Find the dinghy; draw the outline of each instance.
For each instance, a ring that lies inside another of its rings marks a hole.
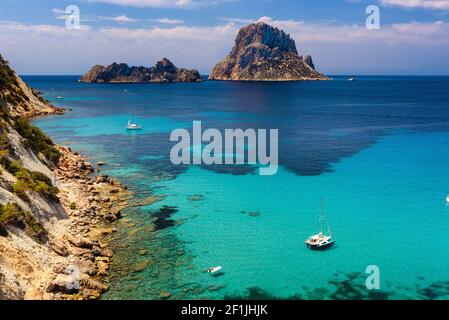
[[[215,276],[219,275],[223,273],[222,271],[222,267],[220,266],[216,266],[218,267],[213,267],[209,268],[207,272],[211,275],[214,276]]]

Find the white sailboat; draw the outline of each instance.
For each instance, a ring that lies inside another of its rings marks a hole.
[[[306,246],[311,249],[316,250],[323,250],[329,248],[334,245],[335,241],[332,237],[332,233],[325,214],[324,209],[324,202],[321,198],[321,202],[320,219],[319,217],[320,225],[320,233],[319,233],[308,238],[305,242]],[[327,228],[327,233],[324,233],[324,229],[325,225]]]
[[[138,130],[142,129],[142,126],[137,124],[137,123],[134,122],[134,124],[129,118],[127,125],[127,130]],[[136,116],[135,117],[136,119]]]

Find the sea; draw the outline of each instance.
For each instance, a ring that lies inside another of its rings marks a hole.
[[[87,157],[94,164],[102,160],[101,173],[116,177],[134,193],[129,207],[123,211],[123,218],[114,224],[118,231],[107,239],[115,252],[108,280],[110,288],[104,299],[192,299],[449,299],[449,204],[446,200],[449,190],[449,76],[358,76],[355,81],[347,81],[348,76],[333,76],[333,81],[315,82],[231,82],[207,81],[200,83],[151,84],[87,84],[78,82],[79,76],[23,76],[24,80],[39,91],[53,104],[67,109],[66,114],[39,118],[33,122],[58,143],[64,144]],[[170,140],[171,131],[181,128],[191,130],[193,121],[201,121],[203,129],[279,129],[279,169],[274,176],[259,175],[258,165],[173,165],[170,159],[170,150],[176,144]],[[333,247],[324,251],[314,251],[305,247],[304,240],[318,232],[321,198],[335,242]],[[128,119],[138,123],[143,129],[134,131],[126,130]],[[206,272],[211,266],[221,266],[223,272],[215,277]]]

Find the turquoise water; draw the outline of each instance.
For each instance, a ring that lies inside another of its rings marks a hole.
[[[105,172],[116,176],[129,185],[137,199],[153,196],[162,196],[157,203],[128,209],[117,233],[111,240],[115,253],[111,277],[111,288],[104,299],[158,299],[160,291],[171,291],[173,299],[226,298],[383,299],[449,299],[448,252],[449,207],[445,199],[449,191],[449,107],[448,78],[408,78],[380,77],[364,78],[356,84],[338,80],[330,83],[265,85],[207,82],[196,88],[186,84],[171,86],[119,86],[79,85],[69,77],[30,78],[29,82],[52,99],[61,94],[68,100],[56,101],[74,110],[63,116],[41,119],[35,122],[57,141],[69,144],[95,161],[108,161]],[[276,176],[259,176],[253,167],[235,166],[224,168],[199,166],[175,167],[169,163],[169,132],[178,127],[190,128],[192,120],[202,120],[207,126],[221,128],[280,128],[280,168]],[[305,249],[304,240],[317,230],[320,199],[322,195],[337,244],[325,253]],[[381,273],[381,291],[368,291],[364,285],[367,265],[378,265]],[[136,114],[144,129],[139,132],[127,132],[122,128],[131,114]],[[213,278],[203,271],[213,265],[222,265],[225,272],[221,277]]]

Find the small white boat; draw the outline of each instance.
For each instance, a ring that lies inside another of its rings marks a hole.
[[[323,199],[321,199],[321,208],[319,222],[320,220],[320,233],[313,235],[306,240],[305,239],[305,243],[307,247],[313,250],[323,250],[329,248],[334,245],[335,241],[332,238],[332,233],[324,212],[324,208]],[[328,230],[327,234],[324,234],[323,230],[325,223]]]
[[[446,201],[449,205],[449,195],[447,195]]]
[[[216,266],[218,267],[213,267],[209,268],[207,272],[211,275],[214,276],[224,273],[222,271],[222,267],[220,266]]]
[[[353,81],[357,80],[353,77],[351,77],[347,79],[349,80],[347,81]]]
[[[138,130],[142,129],[142,126],[138,125],[139,124],[133,123],[130,119],[127,124],[127,130]]]
[[[61,96],[57,96],[56,98],[60,100],[65,98]]]

